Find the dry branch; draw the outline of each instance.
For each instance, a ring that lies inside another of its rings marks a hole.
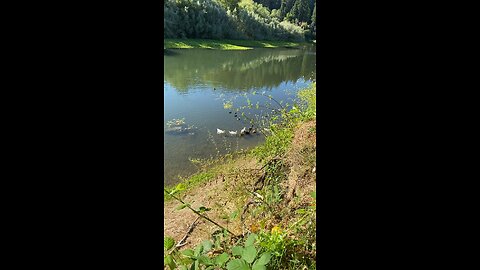
[[[193,230],[197,221],[201,218],[200,217],[199,215],[195,220],[189,227],[186,233],[182,239],[177,243],[176,247],[178,248],[186,244],[187,243],[182,243],[186,240]]]

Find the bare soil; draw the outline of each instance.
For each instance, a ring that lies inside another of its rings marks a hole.
[[[242,234],[249,230],[254,230],[257,220],[247,216],[242,225],[240,218],[230,221],[224,218],[236,210],[240,216],[251,195],[245,189],[252,190],[254,183],[263,174],[260,170],[261,166],[253,157],[243,157],[223,166],[222,173],[212,180],[199,186],[192,190],[182,195],[182,199],[186,202],[192,203],[194,209],[203,206],[213,209],[206,213],[210,218],[238,235]],[[312,202],[310,197],[305,195],[315,190],[316,183],[315,178],[315,159],[311,158],[316,150],[315,121],[302,124],[296,131],[292,145],[285,158],[286,162],[291,169],[284,187],[286,191],[286,207],[293,208]],[[187,208],[176,210],[179,202],[172,200],[164,203],[164,235],[174,238],[176,242],[183,238],[189,227],[198,216]],[[179,249],[193,248],[202,241],[211,238],[212,233],[219,229],[216,225],[199,218],[199,221],[186,241],[187,244]],[[301,200],[291,200],[295,197],[302,198]]]
[[[242,234],[242,228],[238,218],[233,223],[224,218],[237,209],[238,199],[245,195],[242,190],[249,184],[245,181],[241,181],[250,178],[246,177],[239,179],[240,176],[245,176],[249,173],[254,172],[260,169],[255,160],[251,158],[240,158],[234,162],[225,166],[225,173],[218,176],[215,179],[201,185],[183,195],[182,200],[192,203],[192,208],[197,209],[202,206],[213,209],[207,213],[208,217],[230,230],[237,235]],[[189,227],[198,216],[189,209],[175,210],[180,203],[173,200],[164,203],[164,235],[173,237],[177,243],[185,235]],[[210,238],[212,233],[219,229],[216,225],[202,219],[200,219],[193,231],[187,239],[187,244],[180,249],[188,248],[192,248],[202,241]]]

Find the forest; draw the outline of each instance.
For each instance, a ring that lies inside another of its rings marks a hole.
[[[167,0],[164,3],[164,38],[201,39],[223,39],[300,41],[316,40],[316,0]]]

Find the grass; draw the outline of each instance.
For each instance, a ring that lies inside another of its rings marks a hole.
[[[223,40],[201,39],[164,39],[164,49],[183,49],[200,48],[205,49],[228,50],[249,50],[255,48],[292,48],[297,47],[305,43],[304,42],[298,43],[300,42],[276,41],[265,41],[243,40]]]
[[[218,168],[214,168],[207,171],[202,171],[195,174],[188,178],[183,180],[181,183],[186,188],[180,192],[178,193],[184,193],[189,191],[193,189],[199,185],[208,181],[209,181],[215,177],[216,177]],[[170,201],[173,198],[164,194],[164,202]],[[174,186],[168,186],[167,189],[170,190],[174,188]]]
[[[267,136],[265,143],[256,147],[253,152],[260,161],[265,161],[275,156],[282,156],[289,148],[293,138],[296,127],[301,123],[316,119],[316,83],[313,83],[310,87],[301,90],[298,94],[301,109],[293,109],[284,114],[284,122],[279,125],[271,125],[271,128],[275,135],[275,136]]]
[[[181,178],[181,183],[183,186],[185,188],[176,194],[181,195],[189,191],[193,190],[200,185],[209,181],[216,178],[221,173],[232,169],[235,165],[235,161],[237,161],[239,157],[244,157],[252,151],[247,152],[240,152],[232,154],[228,154],[224,156],[220,157],[201,160],[196,160],[193,164],[197,164],[199,171],[187,178]],[[168,196],[164,193],[164,202],[172,201],[172,197]],[[175,185],[165,186],[168,191],[174,189],[177,184],[173,184]]]

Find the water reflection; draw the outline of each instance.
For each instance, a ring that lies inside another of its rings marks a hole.
[[[277,87],[284,81],[296,81],[301,78],[310,79],[315,75],[315,49],[311,45],[300,49],[257,49],[245,51],[223,51],[199,49],[183,50],[169,50],[164,57],[164,79],[179,92],[187,92],[200,82],[225,91],[245,91],[255,88],[265,87],[270,88]]]

